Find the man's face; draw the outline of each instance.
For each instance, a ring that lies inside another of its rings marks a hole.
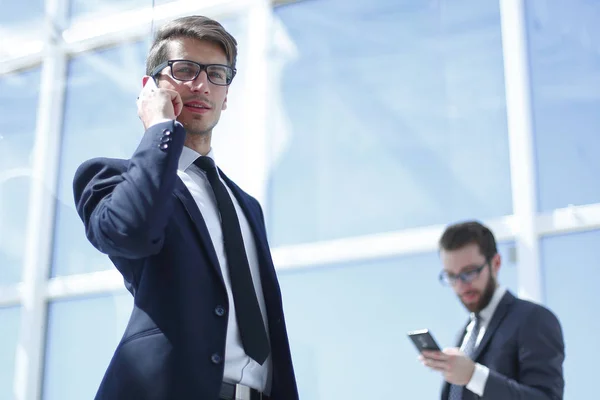
[[[227,103],[228,86],[219,86],[212,83],[208,80],[206,71],[202,71],[195,80],[184,82],[172,79],[170,67],[166,67],[158,77],[158,87],[177,91],[180,95],[184,106],[177,120],[185,127],[187,134],[198,135],[210,134],[220,119],[221,111],[226,109]],[[169,60],[177,59],[194,61],[200,64],[219,64],[228,65],[225,53],[218,44],[208,41],[203,41],[191,38],[180,38],[169,42]]]
[[[481,253],[477,244],[470,244],[459,249],[449,251],[441,250],[441,257],[444,269],[447,274],[455,277],[462,273],[476,270],[479,267],[486,265],[474,278],[471,282],[465,283],[461,279],[457,279],[455,284],[452,286],[455,292],[465,307],[471,312],[479,312],[489,304],[497,285],[497,276],[501,262],[500,255],[496,254],[492,259],[489,264],[486,264],[486,259]]]

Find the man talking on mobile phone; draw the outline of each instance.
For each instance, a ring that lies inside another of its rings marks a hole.
[[[127,327],[95,396],[100,400],[165,400],[169,399],[228,400],[297,400],[298,396],[283,312],[281,295],[267,240],[264,218],[260,204],[229,179],[217,165],[211,142],[212,133],[227,105],[228,89],[236,74],[237,41],[217,22],[203,16],[189,16],[169,22],[159,29],[149,52],[142,89],[138,99],[138,113],[146,132],[130,160],[99,158],[84,162],[77,171],[74,180],[75,203],[89,240],[98,250],[108,255],[123,277],[127,288],[134,297],[134,307]]]
[[[563,372],[564,346],[561,326],[555,315],[545,307],[531,302],[519,299],[498,283],[498,275],[501,265],[501,260],[493,233],[487,227],[476,221],[469,221],[448,226],[439,241],[443,270],[440,275],[441,282],[451,287],[470,314],[470,319],[459,335],[457,347],[438,351],[423,351],[420,359],[424,365],[443,374],[445,381],[442,391],[442,400],[563,400],[564,384]]]

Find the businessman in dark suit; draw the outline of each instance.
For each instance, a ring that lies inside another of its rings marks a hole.
[[[445,380],[441,400],[559,400],[563,398],[564,382],[562,366],[564,359],[564,344],[561,326],[555,315],[543,306],[517,298],[498,283],[498,274],[501,264],[494,236],[487,227],[476,221],[469,221],[448,226],[440,240],[440,253],[444,268],[440,276],[442,282],[451,286],[470,314],[470,320],[459,335],[457,348],[446,349],[442,352],[424,351],[420,358],[424,365],[443,373]]]
[[[96,400],[138,400],[189,399],[296,400],[298,396],[283,312],[281,295],[267,240],[264,218],[259,203],[235,184],[216,166],[211,141],[212,131],[226,107],[228,88],[235,75],[237,42],[217,21],[193,15],[169,22],[158,31],[148,55],[146,74],[138,101],[138,113],[146,132],[130,160],[99,158],[87,161],[78,168],[74,180],[75,203],[89,240],[99,251],[106,253],[123,276],[126,287],[134,297],[134,306],[130,320],[97,392]]]

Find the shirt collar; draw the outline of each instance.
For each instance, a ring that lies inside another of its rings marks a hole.
[[[184,146],[178,162],[178,170],[183,171],[187,170],[194,162],[198,158],[201,156],[198,152],[188,147]],[[212,146],[207,156],[214,160],[214,154]]]
[[[493,295],[488,305],[484,309],[480,311],[479,315],[482,323],[488,323],[491,319],[497,307],[507,290],[506,287],[498,286],[495,290]],[[475,314],[471,312],[471,319],[475,319]]]

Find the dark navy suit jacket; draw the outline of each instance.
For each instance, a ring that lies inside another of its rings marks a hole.
[[[123,277],[127,288],[134,295],[134,309],[123,337],[116,349],[96,395],[97,400],[155,400],[174,399],[218,400],[224,369],[223,365],[227,325],[228,298],[216,254],[202,216],[192,196],[177,175],[178,160],[183,147],[185,131],[181,124],[170,121],[148,128],[131,160],[98,158],[87,161],[80,166],[74,178],[74,194],[77,211],[84,223],[87,237],[98,250],[108,255]],[[297,400],[298,396],[283,312],[281,294],[268,244],[263,214],[258,202],[221,173],[223,178],[236,197],[251,227],[255,239],[267,312],[273,369],[272,374],[271,397],[275,400]]]
[[[563,364],[565,355],[562,331],[559,321],[553,313],[543,306],[517,298],[507,291],[500,302],[473,357],[474,361],[488,367],[490,372],[484,391],[484,396],[480,397],[466,389],[463,393],[463,400],[562,400],[564,391]],[[445,382],[442,392],[442,400],[448,400],[449,384]],[[466,327],[459,335],[458,348],[466,332]]]

